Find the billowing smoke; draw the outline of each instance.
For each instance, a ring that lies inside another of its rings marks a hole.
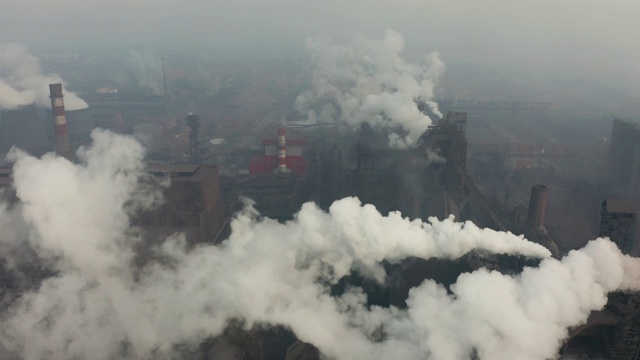
[[[400,55],[405,44],[401,34],[388,30],[383,40],[370,40],[362,37],[351,46],[340,45],[327,38],[317,38],[308,40],[307,47],[316,66],[312,80],[311,89],[305,91],[298,96],[295,104],[298,111],[308,116],[309,121],[328,122],[340,121],[354,127],[366,122],[374,126],[384,127],[393,131],[402,130],[390,136],[390,144],[397,146],[409,145],[415,142],[431,123],[431,119],[418,108],[417,100],[424,102],[435,116],[442,116],[433,100],[435,86],[444,71],[444,65],[437,52],[426,56],[424,65],[409,62]]]
[[[478,228],[470,223],[456,223],[453,219],[424,221],[404,219],[397,213],[385,215],[351,197],[335,202],[326,213],[311,203],[305,204],[291,222],[281,223],[259,216],[249,202],[232,222],[232,235],[218,247],[204,244],[189,250],[182,235],[171,236],[153,250],[154,254],[144,266],[132,259],[140,235],[129,224],[131,214],[158,205],[159,195],[147,187],[150,180],[143,175],[143,148],[132,139],[102,131],[93,132],[93,146],[79,150],[79,165],[49,154],[38,159],[19,151],[13,151],[15,188],[20,201],[0,211],[0,230],[2,251],[27,245],[54,274],[13,302],[0,317],[0,345],[25,359],[71,359],[162,358],[171,354],[174,345],[194,344],[222,332],[231,320],[240,320],[247,326],[283,325],[291,329],[300,340],[314,344],[329,359],[468,359],[472,352],[484,359],[553,359],[570,327],[584,323],[591,311],[604,307],[608,291],[640,289],[640,260],[622,255],[613,243],[601,238],[560,260],[552,259],[546,249],[512,234]],[[330,286],[355,270],[382,283],[385,277],[381,261],[397,262],[408,257],[456,259],[470,252],[517,254],[544,259],[538,268],[527,268],[517,277],[483,269],[462,275],[449,291],[430,279],[410,291],[406,309],[367,306],[363,290],[353,286],[340,296],[331,295]]]
[[[14,109],[34,103],[42,107],[51,107],[49,96],[49,83],[64,83],[60,76],[53,74],[44,74],[37,58],[24,47],[17,44],[0,44],[0,109]],[[70,110],[84,109],[89,105],[75,93],[63,88],[65,99],[65,109]]]

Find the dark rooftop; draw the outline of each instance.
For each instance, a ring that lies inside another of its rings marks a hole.
[[[636,213],[638,204],[634,201],[611,198],[605,199],[606,207],[608,212],[621,213]]]

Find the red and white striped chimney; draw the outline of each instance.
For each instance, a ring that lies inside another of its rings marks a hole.
[[[282,127],[278,129],[278,156],[279,158],[278,173],[285,174],[289,172],[289,170],[286,165],[286,128]]]
[[[53,119],[54,120],[56,143],[56,153],[60,156],[70,159],[72,155],[69,142],[67,125],[66,116],[63,97],[62,84],[57,83],[49,85]]]

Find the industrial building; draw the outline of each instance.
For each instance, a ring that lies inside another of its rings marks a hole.
[[[422,137],[418,146],[410,149],[400,149],[390,148],[388,142],[388,134],[377,132],[365,123],[361,130],[357,151],[357,168],[355,178],[356,195],[365,203],[374,204],[383,213],[398,210],[410,217],[426,219],[431,216],[442,218],[452,214],[459,218],[462,210],[468,205],[468,201],[459,196],[464,186],[465,181],[466,141],[465,137],[466,121],[466,113],[450,112],[446,117],[431,126]]]
[[[305,147],[305,140],[299,133],[298,136],[287,136],[287,129],[281,126],[278,130],[278,138],[267,137],[262,140],[263,150],[263,156],[252,159],[249,165],[249,174],[253,175],[278,172],[276,173],[285,174],[291,173],[295,175],[302,176],[306,175],[306,161],[304,157]]]
[[[155,177],[167,178],[170,182],[167,188],[163,189],[163,203],[159,208],[152,211],[140,214],[132,223],[142,228],[148,241],[163,239],[175,233],[184,233],[188,243],[192,245],[205,242],[214,243],[221,241],[220,236],[224,215],[224,207],[220,189],[218,170],[216,166],[179,164],[174,165],[166,164],[149,164],[146,168],[147,173]]]
[[[572,245],[557,243],[569,230],[587,240],[598,235],[610,237],[628,254],[635,243],[635,208],[628,201],[609,198],[601,203],[607,192],[597,187],[573,182],[560,167],[568,159],[582,159],[598,153],[602,148],[546,143],[530,147],[524,142],[498,145],[499,157],[489,159],[487,165],[495,164],[494,171],[478,177],[478,183],[468,169],[470,161],[478,161],[477,152],[468,153],[469,149],[483,153],[478,143],[470,144],[467,138],[468,113],[451,111],[445,117],[431,125],[414,147],[402,149],[389,147],[388,132],[364,124],[351,145],[336,143],[323,147],[309,147],[306,141],[278,141],[269,136],[261,141],[263,155],[250,160],[250,174],[237,174],[222,180],[228,206],[242,196],[252,198],[261,214],[281,220],[288,220],[304,201],[313,200],[325,209],[336,199],[345,196],[358,196],[363,202],[375,205],[381,212],[400,211],[405,217],[426,219],[432,215],[442,219],[452,214],[461,221],[470,220],[480,226],[520,234],[548,248],[554,256],[562,256]],[[335,286],[336,294],[350,284],[363,287],[370,304],[404,307],[409,290],[429,277],[446,286],[453,284],[459,274],[483,267],[515,275],[525,266],[536,266],[535,261],[506,256],[481,256],[470,254],[455,262],[450,261],[409,259],[397,265],[385,265],[389,282],[384,287],[354,275]],[[640,301],[635,295],[613,293],[606,308],[599,312],[594,312],[587,323],[571,331],[570,338],[563,347],[563,355],[599,354],[610,359],[635,359],[639,346],[637,332]],[[504,200],[492,198],[491,190],[492,182],[501,177],[507,180]],[[584,208],[584,212],[574,212],[575,219],[565,214],[567,197],[578,198],[570,205]],[[296,164],[285,157],[291,153],[305,163],[304,171],[296,171]],[[274,334],[254,334],[254,340],[261,344]],[[355,155],[353,168],[345,153],[352,149]],[[305,146],[303,151],[290,151],[291,146]],[[284,161],[280,155],[285,143]],[[288,337],[279,332],[282,341]]]
[[[255,208],[265,216],[283,221],[290,219],[305,201],[309,199],[311,189],[307,188],[310,179],[307,175],[307,160],[305,156],[305,141],[303,135],[298,133],[288,135],[285,128],[279,127],[277,132],[269,130],[265,137],[261,140],[262,148],[262,155],[249,159],[249,175],[241,176],[229,180],[231,183],[227,191],[227,198],[231,206],[238,208],[237,201],[241,198],[248,198],[255,202]]]
[[[636,217],[638,206],[636,201],[608,198],[602,202],[600,229],[600,236],[605,237],[609,237],[625,254],[633,254],[637,253],[636,247],[637,241],[637,222]]]
[[[640,125],[620,119],[614,119],[613,123],[609,150],[607,160],[608,165],[607,172],[607,184],[610,192],[617,194],[629,196],[636,196],[640,195]]]
[[[209,243],[217,244],[228,237],[230,217],[240,208],[242,198],[249,198],[262,215],[282,221],[289,220],[305,201],[314,201],[325,209],[334,201],[345,196],[356,196],[364,203],[373,204],[382,214],[397,210],[411,219],[445,218],[453,214],[459,221],[471,221],[479,226],[519,234],[546,247],[557,257],[580,245],[565,240],[573,237],[587,239],[600,235],[610,237],[625,253],[637,255],[637,195],[640,167],[640,131],[636,125],[622,120],[614,120],[608,156],[610,165],[605,185],[571,179],[573,160],[607,156],[601,148],[559,144],[518,123],[524,112],[540,112],[546,117],[551,110],[548,103],[480,102],[448,102],[442,107],[450,111],[430,126],[413,147],[401,148],[389,147],[389,131],[364,124],[353,137],[321,137],[310,128],[265,125],[256,143],[229,150],[244,156],[229,157],[236,171],[222,173],[220,165],[202,163],[215,158],[200,144],[196,126],[188,130],[177,121],[164,118],[165,104],[158,98],[132,103],[106,95],[89,101],[90,108],[73,112],[64,110],[61,89],[52,84],[51,91],[53,120],[34,105],[0,113],[0,125],[10,130],[0,133],[1,151],[18,138],[23,147],[38,154],[55,149],[58,154],[69,157],[73,149],[85,141],[96,117],[98,122],[115,126],[128,124],[141,135],[149,133],[146,122],[136,123],[135,119],[164,117],[158,121],[157,137],[175,138],[160,142],[168,150],[145,168],[149,179],[157,179],[166,200],[159,208],[139,215],[131,221],[143,234],[145,248],[175,233],[184,233],[188,244]],[[358,285],[364,289],[371,304],[404,307],[409,290],[429,277],[446,286],[453,284],[459,274],[483,267],[515,275],[525,266],[537,263],[516,257],[470,254],[457,261],[407,259],[400,264],[385,264],[389,281],[384,287],[354,276],[341,282],[333,289],[338,293],[348,285]],[[611,359],[638,359],[640,327],[640,301],[636,295],[612,294],[607,308],[593,314],[587,323],[570,331],[571,338],[563,347],[564,355],[598,354]],[[223,336],[242,350],[238,357],[246,359],[318,359],[319,355],[316,349],[297,340],[291,332],[279,328],[248,331],[231,327]],[[478,109],[482,111],[501,111],[511,114],[511,122],[488,122],[480,126],[471,119]],[[0,187],[11,188],[11,170],[0,167]],[[341,132],[338,126],[327,125],[330,131]],[[203,344],[203,352],[207,352],[212,344]]]

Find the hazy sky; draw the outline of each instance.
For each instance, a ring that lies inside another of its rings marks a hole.
[[[492,56],[498,57],[507,48],[533,54],[537,50],[547,50],[552,46],[564,47],[566,53],[591,47],[601,50],[614,50],[627,55],[637,54],[640,29],[637,16],[640,12],[640,3],[636,1],[596,0],[529,0],[341,0],[123,0],[101,1],[73,0],[3,0],[0,27],[0,40],[39,42],[56,40],[78,42],[102,41],[107,42],[135,41],[146,42],[173,40],[191,42],[209,40],[215,43],[221,39],[240,41],[271,40],[295,40],[320,33],[343,34],[379,32],[390,26],[417,44],[435,46],[457,55],[480,50],[501,50]]]
[[[407,56],[414,58],[432,51],[439,51],[445,63],[460,62],[518,69],[550,76],[570,76],[608,84],[632,98],[639,98],[640,65],[640,2],[633,0],[344,0],[117,0],[108,1],[53,0],[0,0],[2,7],[0,14],[0,42],[18,42],[37,47],[48,45],[63,49],[77,45],[119,46],[124,45],[157,46],[196,45],[222,52],[236,50],[263,52],[273,49],[277,51],[304,50],[304,38],[324,34],[346,39],[361,34],[376,38],[382,37],[386,29],[394,29],[405,36]]]

